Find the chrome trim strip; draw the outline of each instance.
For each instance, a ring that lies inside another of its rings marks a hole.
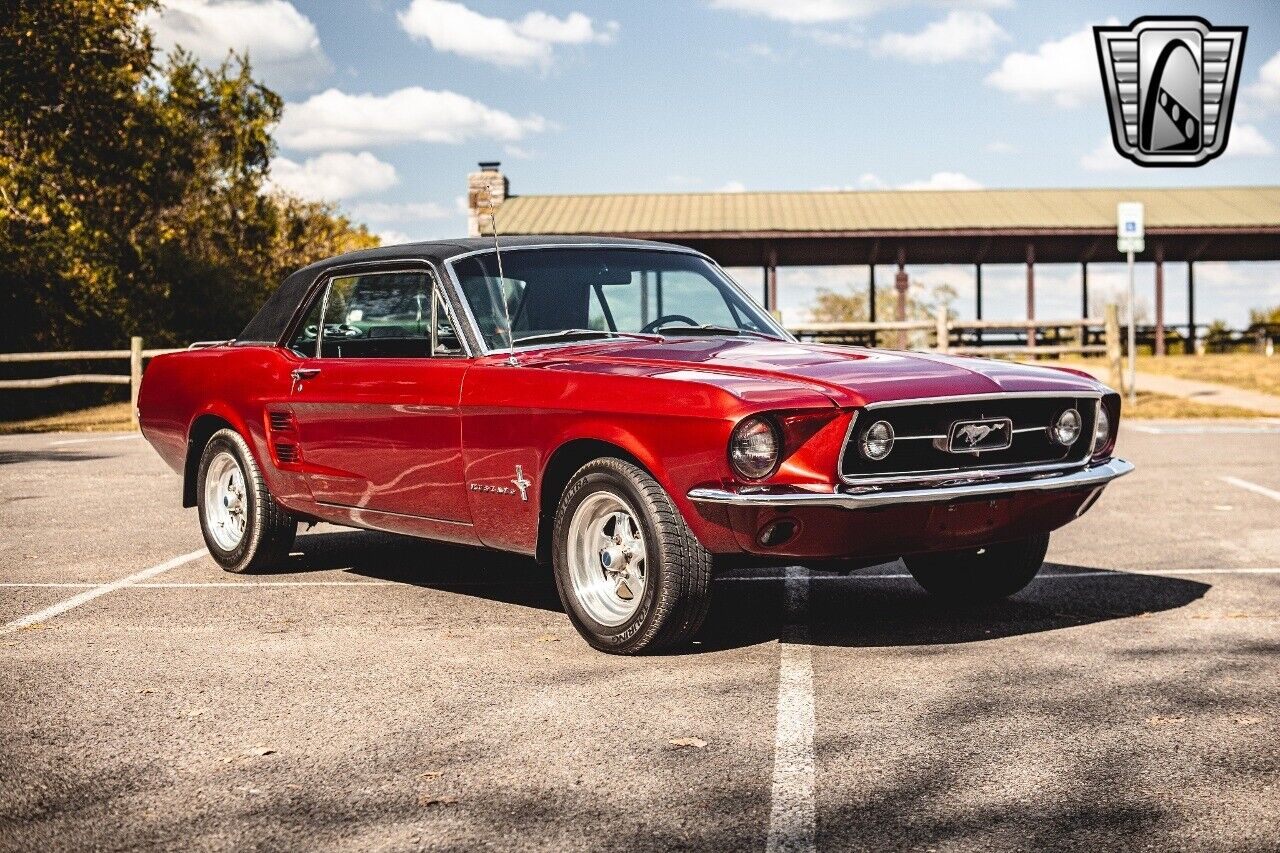
[[[658,251],[696,256],[707,262],[723,278],[724,282],[749,303],[757,308],[761,316],[781,341],[796,342],[796,338],[788,332],[709,256],[696,250],[685,247],[660,244],[646,245],[583,242],[579,243],[524,245],[516,246],[501,246],[503,254],[520,251],[558,249],[617,249],[637,251]],[[489,347],[462,289],[454,267],[454,263],[473,256],[493,253],[494,249],[490,247],[458,254],[443,260],[443,265],[452,283],[455,296],[462,305],[483,355],[491,355],[499,351]],[[518,351],[527,351],[556,345],[579,344],[583,342],[553,342],[520,347],[518,340],[514,349]]]
[[[987,498],[1019,493],[1101,488],[1113,480],[1134,471],[1134,465],[1122,459],[1113,459],[1107,462],[1067,474],[1050,474],[1027,479],[888,491],[806,493],[802,492],[773,493],[763,492],[738,492],[715,488],[694,488],[687,493],[688,499],[696,503],[724,505],[749,508],[774,508],[788,510],[808,508],[836,508],[854,510],[919,503],[940,503],[971,498]]]
[[[1081,458],[1061,463],[1043,463],[1005,468],[932,470],[879,475],[871,474],[851,476],[844,474],[844,463],[860,411],[854,410],[837,461],[837,476],[841,482],[850,485],[874,485],[882,483],[926,482],[932,480],[954,480],[958,476],[999,476],[1058,471],[1085,464],[1091,456],[1092,445]],[[1104,391],[1010,391],[882,401],[866,404],[860,408],[868,412],[890,407],[942,403],[952,403],[979,400],[1054,398],[1077,398],[1096,399],[1100,405]],[[1015,428],[1014,433],[1045,430],[1049,427]],[[908,436],[901,439],[926,438],[926,436]]]
[[[961,402],[977,400],[998,399],[1051,398],[1055,397],[1100,399],[1104,392],[1100,391],[1060,390],[1056,391],[1010,391],[954,395],[881,401],[865,404],[862,408],[869,410],[895,406]]]

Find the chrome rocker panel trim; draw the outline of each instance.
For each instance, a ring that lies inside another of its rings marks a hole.
[[[715,488],[694,488],[686,495],[690,500],[699,503],[755,508],[801,509],[806,507],[839,508],[854,510],[915,503],[942,502],[971,498],[985,498],[1017,493],[1099,488],[1134,470],[1134,465],[1122,459],[1111,460],[1070,473],[1049,473],[1029,479],[977,482],[928,488],[825,493],[744,491],[738,492]]]

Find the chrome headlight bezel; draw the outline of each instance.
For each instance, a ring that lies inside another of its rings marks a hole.
[[[1111,437],[1111,427],[1110,416],[1103,402],[1099,401],[1095,418],[1095,426],[1090,455],[1095,457],[1104,452],[1110,443]]]
[[[743,479],[753,481],[765,479],[777,471],[782,455],[782,443],[780,429],[771,418],[761,415],[752,415],[739,422],[734,428],[730,436],[727,453],[729,464],[735,474]],[[752,453],[757,458],[751,459]]]
[[[1061,411],[1049,426],[1049,437],[1056,444],[1063,447],[1072,447],[1080,438],[1083,431],[1083,420],[1078,410],[1073,407]]]
[[[859,450],[866,459],[877,462],[882,461],[891,453],[895,442],[895,434],[891,423],[885,420],[877,420],[861,433],[859,440]],[[873,432],[877,434],[873,437]]]

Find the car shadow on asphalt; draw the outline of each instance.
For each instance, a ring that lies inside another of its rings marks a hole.
[[[0,451],[0,465],[4,465],[31,462],[75,462],[99,460],[111,457],[99,454],[76,451],[41,449],[33,450],[6,450]]]
[[[1184,579],[1049,562],[1029,587],[1008,600],[980,606],[950,605],[927,596],[898,562],[844,574],[810,571],[806,626],[810,644],[858,647],[921,646],[977,642],[1141,616],[1182,607],[1202,597],[1211,585]],[[300,535],[292,556],[272,573],[293,575],[337,571],[366,578],[442,590],[504,604],[563,612],[550,569],[526,557],[375,532],[345,531]],[[794,636],[784,610],[786,576],[778,568],[738,571],[716,578],[709,614],[694,643],[683,653],[699,653],[749,646]]]

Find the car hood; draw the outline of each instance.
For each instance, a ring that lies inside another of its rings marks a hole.
[[[777,398],[787,387],[823,394],[838,406],[859,406],[876,402],[939,396],[1038,391],[1069,393],[1095,393],[1103,388],[1096,380],[1068,371],[979,358],[746,338],[671,338],[659,343],[631,339],[544,349],[520,354],[521,361],[528,366],[659,377],[716,384],[728,391],[758,397],[767,385],[769,398]]]

